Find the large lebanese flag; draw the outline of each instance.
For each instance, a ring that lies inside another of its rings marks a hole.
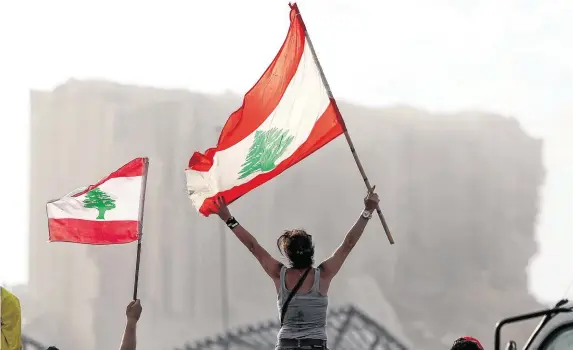
[[[222,130],[216,147],[208,149],[204,154],[195,152],[191,158],[186,173],[188,193],[193,204],[203,215],[208,216],[214,207],[214,199],[221,194],[230,203],[257,187],[282,173],[343,133],[343,122],[323,83],[319,70],[305,36],[305,28],[296,5],[291,5],[290,18],[290,26],[286,39],[276,57],[256,84],[244,97],[243,105],[230,116]]]
[[[62,198],[48,202],[47,209],[49,232],[49,241],[54,242],[67,242],[99,245],[129,243],[139,239],[139,220],[142,203],[142,194],[145,189],[144,183],[148,165],[148,158],[136,158],[119,169],[104,178],[94,185],[77,189]]]

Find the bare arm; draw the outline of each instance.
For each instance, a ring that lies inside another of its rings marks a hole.
[[[120,350],[136,350],[136,328],[137,322],[135,321],[128,320],[126,324],[125,329],[123,336],[121,345]]]
[[[268,253],[268,251],[261,246],[254,236],[251,235],[245,228],[239,225],[232,229],[232,230],[235,235],[255,257],[257,259],[264,270],[271,278],[276,279],[280,277],[280,270],[281,264],[274,258]]]
[[[350,253],[362,235],[369,220],[365,218],[361,215],[360,217],[346,235],[342,243],[335,251],[332,256],[325,260],[320,266],[322,268],[323,276],[329,279],[333,278],[339,271]]]
[[[128,305],[126,309],[126,316],[127,320],[121,344],[120,350],[136,350],[136,327],[142,311],[142,308],[139,300],[135,300]]]
[[[322,268],[323,276],[327,279],[332,279],[339,271],[350,253],[362,235],[367,224],[379,202],[378,195],[373,192],[368,194],[364,200],[365,207],[364,212],[369,212],[369,217],[360,216],[353,226],[346,235],[343,242],[336,250],[331,257],[325,260],[320,266]]]
[[[280,270],[281,264],[268,253],[248,231],[237,222],[234,226],[229,226],[235,235],[249,250],[255,257],[268,275],[276,282],[280,277]],[[223,222],[228,223],[230,219],[234,219],[231,214],[223,197],[218,197],[215,202],[216,210],[212,212],[217,214]]]

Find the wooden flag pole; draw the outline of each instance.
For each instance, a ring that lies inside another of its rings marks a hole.
[[[296,12],[304,29],[306,41],[307,41],[314,60],[317,66],[324,86],[331,101],[341,124],[343,128],[345,137],[350,149],[357,166],[368,190],[371,191],[372,187],[370,183],[360,160],[358,156],[351,138],[333,95],[321,65],[316,54],[315,50],[300,12],[296,3],[290,5]],[[376,210],[390,244],[394,244],[394,240],[385,219],[379,205]]]
[[[149,159],[144,157],[144,171],[142,179],[142,186],[140,196],[140,208],[138,220],[138,239],[136,259],[135,274],[134,283],[133,300],[137,300],[139,274],[142,244],[143,226],[144,208],[146,189],[148,169],[149,167]]]

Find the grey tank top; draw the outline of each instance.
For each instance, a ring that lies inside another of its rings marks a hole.
[[[297,292],[288,305],[283,324],[277,336],[278,339],[310,339],[327,340],[326,329],[326,317],[328,305],[328,297],[319,294],[320,269],[314,268],[314,280],[310,292],[306,293]],[[280,272],[280,285],[277,304],[280,318],[282,310],[282,306],[290,294],[290,290],[286,289],[285,278],[287,268],[283,266]]]

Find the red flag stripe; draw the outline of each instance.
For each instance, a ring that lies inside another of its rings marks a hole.
[[[263,184],[273,178],[277,176],[290,167],[296,164],[322,147],[343,133],[343,127],[339,122],[338,114],[334,106],[334,101],[331,100],[329,106],[317,121],[312,130],[307,140],[288,158],[271,171],[257,176],[248,182],[224,191],[218,193],[217,196],[222,195],[229,204],[236,200],[253,189]],[[211,211],[215,209],[214,202],[216,196],[205,199],[199,211],[202,215],[209,216]]]
[[[304,28],[294,9],[290,13],[290,27],[286,38],[280,50],[270,65],[259,80],[245,96],[241,107],[230,116],[222,130],[216,147],[208,149],[204,154],[195,151],[189,162],[189,168],[198,171],[208,171],[212,166],[215,153],[230,148],[255,131],[269,116],[275,110],[296,72],[304,51],[305,43],[305,37]]]
[[[49,235],[49,242],[70,242],[75,243],[97,245],[120,244],[132,242],[138,240],[138,221],[96,221],[76,219],[48,219]]]
[[[145,167],[146,158],[137,158],[122,166],[121,168],[110,174],[93,185],[88,186],[86,189],[73,195],[72,197],[77,197],[82,195],[99,186],[112,178],[129,177],[143,176]]]

